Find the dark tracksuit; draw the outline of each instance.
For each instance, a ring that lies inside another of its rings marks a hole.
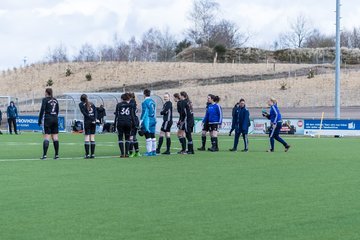
[[[96,108],[97,112],[97,119],[99,120],[100,124],[104,124],[104,118],[106,115],[106,111],[104,107],[98,107]]]
[[[240,110],[240,106],[238,102],[233,108],[232,111],[232,122],[231,131],[230,129],[229,135],[231,135],[231,134],[235,129],[236,121],[238,113]]]
[[[271,121],[271,127],[269,135],[270,139],[270,151],[274,151],[274,139],[280,142],[286,148],[288,148],[288,144],[279,136],[282,125],[282,117],[280,112],[277,106],[277,104],[274,104],[270,109],[270,114],[266,114],[265,116]]]
[[[237,149],[238,144],[240,135],[244,136],[243,137],[244,145],[244,150],[248,150],[248,131],[250,124],[250,114],[248,109],[244,106],[243,108],[238,107],[235,117],[233,120],[234,127],[235,129],[235,133],[234,144],[233,149]]]
[[[7,111],[8,122],[9,130],[10,134],[12,134],[12,125],[14,126],[14,130],[15,134],[17,134],[17,130],[16,119],[18,116],[18,114],[17,109],[15,105],[13,106],[9,105],[11,106],[8,106]]]

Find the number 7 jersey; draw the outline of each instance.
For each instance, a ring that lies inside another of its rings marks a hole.
[[[39,120],[41,120],[44,116],[45,120],[47,118],[57,118],[59,111],[59,105],[57,99],[49,97],[45,97],[47,98],[43,98],[39,116]]]

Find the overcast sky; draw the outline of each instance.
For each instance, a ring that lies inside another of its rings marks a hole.
[[[95,46],[105,43],[112,43],[115,32],[121,38],[127,41],[131,36],[141,37],[142,33],[152,27],[163,29],[167,27],[180,40],[184,37],[183,32],[188,26],[187,14],[191,8],[192,0],[1,0],[0,11],[0,70],[20,66],[26,55],[28,63],[40,61],[44,58],[47,49],[58,45],[62,43],[67,46],[70,56],[74,55],[79,47],[84,43],[90,43]],[[301,13],[310,19],[314,27],[318,28],[323,32],[331,34],[335,32],[335,0],[216,0],[220,5],[222,17],[234,21],[243,31],[249,31],[252,35],[251,44],[256,47],[267,47],[272,44],[280,32],[286,31],[289,26],[289,22]],[[342,0],[342,27],[347,29],[360,26],[360,0]]]

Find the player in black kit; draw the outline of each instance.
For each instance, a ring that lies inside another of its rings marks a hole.
[[[96,147],[95,138],[96,125],[97,117],[97,111],[95,105],[88,100],[88,98],[86,94],[82,94],[80,98],[79,108],[84,117],[85,142],[84,144],[85,150],[85,159],[94,158],[95,158],[95,145]],[[90,156],[89,153],[89,149],[90,151]]]
[[[181,129],[180,122],[179,120],[177,123],[178,130],[177,132],[177,136],[181,145],[182,150],[178,153],[185,153],[186,151],[186,144],[185,131]],[[177,110],[179,114],[179,118],[181,114],[181,107],[182,101],[179,93],[175,93],[173,96],[177,106]]]
[[[116,107],[115,118],[115,122],[117,127],[118,135],[118,142],[121,154],[120,156],[121,158],[125,158],[129,157],[130,135],[131,130],[134,126],[134,109],[132,104],[130,104],[130,98],[129,94],[126,93],[121,95],[122,102],[118,103]],[[125,137],[125,150],[124,147],[124,135]]]
[[[179,111],[180,113],[179,124],[178,122],[179,129],[183,130],[185,132],[186,138],[183,138],[181,144],[182,142],[182,150],[178,153],[181,154],[194,154],[193,143],[192,138],[192,134],[194,126],[194,120],[192,103],[189,98],[187,93],[183,91],[181,93],[180,91],[180,96],[181,102]],[[186,144],[186,140],[187,138],[188,144],[188,148],[186,152],[185,153]]]
[[[139,129],[140,122],[138,117],[137,114],[138,110],[137,108],[137,104],[135,98],[135,93],[131,92],[133,93],[128,93],[130,97],[130,103],[133,109],[134,113],[134,121],[133,126],[130,133],[130,140],[129,157],[140,157],[141,155],[139,151],[139,144],[137,138],[137,133]],[[135,151],[135,152],[133,151],[134,149]]]
[[[161,128],[159,139],[158,146],[156,150],[156,153],[160,154],[160,150],[163,143],[164,135],[166,138],[166,151],[161,154],[170,154],[171,139],[170,136],[171,129],[173,122],[173,115],[172,117],[173,110],[172,103],[170,100],[170,96],[167,92],[164,96],[164,99],[165,103],[164,103],[162,111],[159,113],[164,116],[163,117],[163,122]]]
[[[49,145],[50,137],[52,138],[55,151],[55,155],[54,158],[55,160],[59,158],[59,152],[58,129],[58,121],[59,105],[57,100],[53,96],[53,92],[51,88],[47,88],[45,91],[45,98],[43,98],[41,107],[39,115],[38,124],[39,126],[43,124],[44,139],[43,144],[43,156],[40,158],[45,161],[47,157],[47,153]]]

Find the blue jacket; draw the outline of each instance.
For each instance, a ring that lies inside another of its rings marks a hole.
[[[270,107],[270,113],[269,118],[271,122],[271,123],[276,124],[278,122],[282,121],[282,117],[280,112],[277,106],[277,104],[274,104],[274,105]]]
[[[15,105],[13,106],[8,106],[7,111],[7,117],[10,118],[17,118],[18,116],[17,109]]]
[[[203,123],[216,124],[222,124],[222,118],[223,118],[222,114],[222,110],[219,104],[214,103],[216,104],[210,104],[207,109],[206,114],[203,120]]]
[[[249,110],[245,107],[241,108],[238,109],[240,109],[238,112],[236,122],[236,128],[237,128],[242,132],[247,134],[250,124],[250,115]]]
[[[142,103],[142,111],[141,118],[142,124],[145,130],[149,132],[152,132],[150,128],[156,125],[156,105],[154,101],[154,100],[149,97],[147,97]]]
[[[237,117],[240,110],[239,104],[238,103],[233,107],[232,112],[232,123],[231,130],[233,130],[237,127],[235,126],[238,125],[238,117]]]

